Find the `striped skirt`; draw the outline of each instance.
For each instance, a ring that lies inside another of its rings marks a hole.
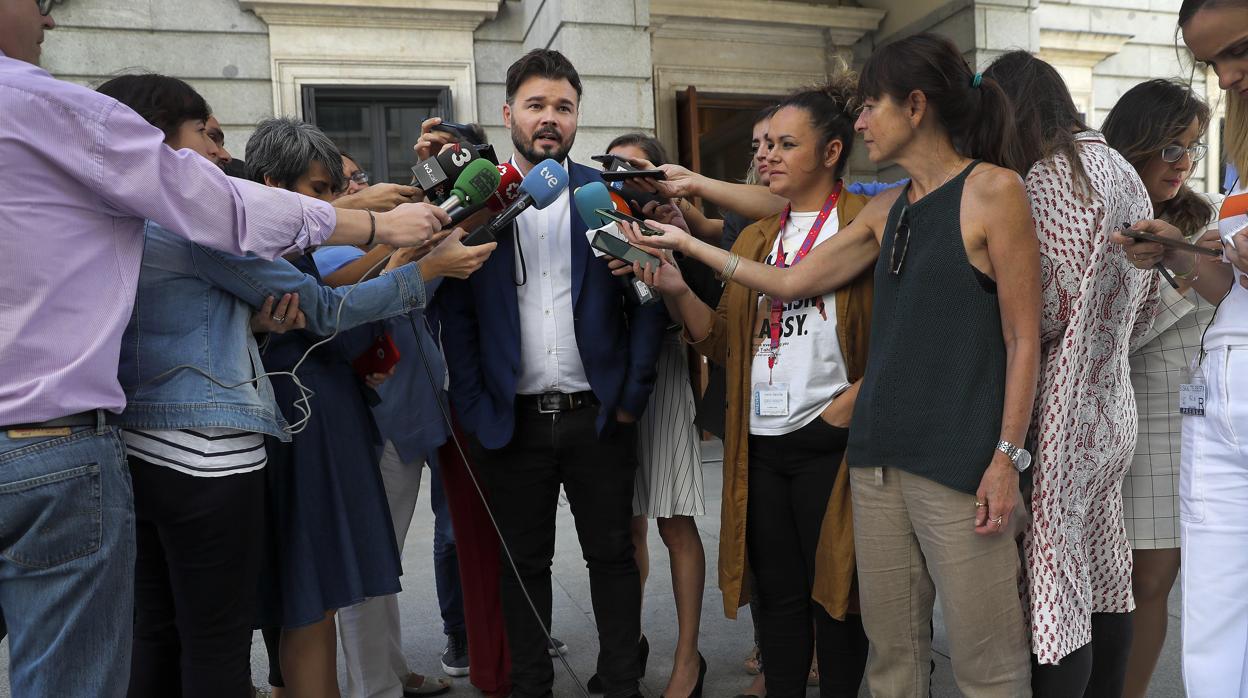
[[[690,382],[685,346],[678,331],[665,336],[657,364],[657,380],[648,405],[640,421],[638,435],[638,451],[639,468],[635,480],[633,514],[650,518],[669,518],[675,516],[699,516],[705,513],[699,432],[694,425],[695,403]]]

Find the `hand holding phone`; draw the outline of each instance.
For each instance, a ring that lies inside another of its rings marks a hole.
[[[662,231],[657,230],[646,225],[643,221],[628,214],[620,212],[615,209],[602,208],[598,208],[594,210],[599,216],[617,223],[631,223],[637,225],[642,235],[648,236],[663,235]]]
[[[1213,257],[1220,257],[1221,253],[1215,250],[1168,237],[1158,235],[1146,231],[1134,230],[1128,227],[1121,230],[1124,236],[1137,240],[1157,243],[1170,248]]]

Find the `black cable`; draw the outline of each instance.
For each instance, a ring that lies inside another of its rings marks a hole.
[[[548,647],[553,647],[553,639],[522,579],[516,564],[498,523],[489,505],[488,500],[470,464],[465,451],[457,436],[443,390],[435,378],[412,314],[408,313],[407,317],[411,325],[430,386],[434,391],[435,397],[453,442],[486,511],[492,525],[498,535],[500,546],[503,551],[537,623],[548,641]],[[587,687],[583,684],[562,652],[555,653],[584,698],[591,698]]]

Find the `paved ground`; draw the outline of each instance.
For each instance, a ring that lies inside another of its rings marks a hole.
[[[708,515],[698,520],[708,557],[708,572],[701,632],[701,649],[710,665],[704,695],[708,698],[729,698],[746,687],[750,679],[741,666],[752,645],[752,630],[747,607],[736,621],[724,619],[715,580],[720,482],[719,444],[712,441],[704,450]],[[432,517],[428,509],[427,478],[404,554],[406,572],[401,602],[405,647],[412,669],[432,673],[438,666],[438,656],[444,644],[431,567]],[[593,673],[596,653],[596,643],[587,577],[573,531],[570,513],[564,508],[560,513],[554,579],[554,634],[570,645],[569,663],[583,682]],[[643,625],[652,649],[642,692],[649,697],[659,696],[670,670],[676,631],[667,557],[656,531],[651,527],[651,579],[646,591]],[[1169,698],[1183,695],[1179,667],[1177,590],[1171,600],[1172,630],[1149,696]],[[936,646],[938,652],[933,694],[935,698],[960,696],[953,682],[947,649],[938,615]],[[555,696],[570,698],[579,695],[566,671],[556,662]],[[258,685],[263,686],[267,663],[258,633],[253,644],[253,667]],[[7,680],[8,647],[0,641],[0,698],[10,698]],[[478,693],[464,680],[459,680],[451,695],[472,696]],[[817,696],[817,689],[810,689],[807,696]]]

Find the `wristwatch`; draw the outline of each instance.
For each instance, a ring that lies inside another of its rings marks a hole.
[[[1017,471],[1021,473],[1027,470],[1030,466],[1032,462],[1032,456],[1028,451],[1005,440],[1000,440],[995,449],[1000,451],[1008,457]]]

